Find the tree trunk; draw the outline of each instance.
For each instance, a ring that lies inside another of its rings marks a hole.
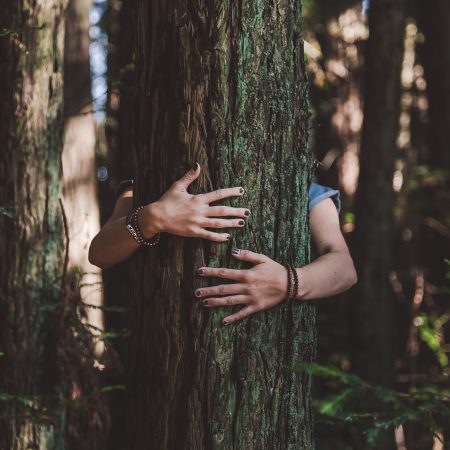
[[[391,268],[391,259],[394,198],[392,184],[396,151],[396,142],[399,119],[400,71],[402,62],[405,7],[405,1],[381,0],[371,2],[369,13],[369,30],[370,34],[367,45],[364,108],[364,117],[360,161],[360,172],[356,202],[356,218],[355,255],[359,280],[355,290],[355,300],[352,308],[354,320],[352,328],[354,335],[353,341],[354,345],[353,366],[356,371],[369,381],[391,386],[393,379],[393,333],[392,314],[393,302],[388,275]]]
[[[425,76],[427,83],[427,89],[429,105],[429,123],[428,130],[429,154],[425,161],[435,168],[445,169],[450,166],[450,55],[448,48],[450,41],[450,3],[445,0],[438,0],[430,4],[424,0],[420,0],[419,5],[418,23],[425,35],[424,52],[423,50]]]
[[[91,336],[80,323],[79,314],[82,309],[77,275],[67,272],[69,238],[67,217],[60,201],[61,155],[63,144],[63,80],[64,12],[65,2],[48,0],[33,4],[20,1],[6,4],[1,15],[0,53],[3,57],[0,62],[0,141],[2,146],[0,154],[0,175],[2,182],[0,193],[0,257],[1,263],[0,278],[0,449],[98,449],[107,417],[101,400],[90,348]]]
[[[87,309],[86,321],[97,329],[93,334],[99,334],[104,327],[103,314],[100,308],[103,304],[101,273],[99,268],[89,263],[87,250],[92,239],[98,232],[100,227],[99,210],[96,192],[96,164],[95,155],[96,133],[91,100],[91,88],[89,58],[89,11],[92,2],[88,0],[70,0],[66,12],[65,66],[64,83],[64,101],[65,121],[64,144],[62,156],[63,186],[63,202],[67,217],[68,234],[70,239],[69,252],[69,270],[76,269],[80,274],[80,295],[84,302],[94,306]],[[101,357],[104,347],[103,341],[95,340],[96,356]]]
[[[312,165],[307,148],[307,87],[300,30],[300,1],[248,2],[182,2],[175,0],[159,3],[139,0],[135,11],[136,29],[136,94],[134,150],[137,183],[136,204],[154,201],[195,161],[202,165],[201,177],[193,186],[192,193],[204,192],[221,187],[243,186],[247,192],[242,201],[230,200],[231,205],[243,204],[252,210],[252,218],[243,230],[233,232],[233,246],[264,253],[283,263],[305,264],[309,260],[308,199],[307,187]],[[133,297],[132,305],[129,392],[128,449],[312,449],[312,432],[310,376],[294,372],[295,364],[311,360],[315,350],[315,312],[310,302],[286,303],[225,328],[220,322],[230,310],[206,311],[193,297],[194,289],[201,284],[194,277],[194,270],[202,265],[235,267],[228,246],[164,235],[158,247],[140,250],[133,261],[132,273]]]
[[[62,19],[64,1],[46,0],[37,3],[18,1],[4,2],[0,22],[0,97],[2,101],[0,107],[0,176],[2,183],[0,194],[0,261],[0,340],[0,393],[8,395],[1,398],[0,449],[64,448],[65,409],[58,401],[66,396],[64,385],[56,381],[54,333],[52,314],[60,297],[64,264],[64,238],[59,201],[60,161],[62,142],[62,106],[63,100],[62,81],[64,23]],[[40,400],[44,396],[53,399],[45,404]],[[52,404],[57,412],[47,410]]]

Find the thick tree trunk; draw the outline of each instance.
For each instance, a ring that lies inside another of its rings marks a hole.
[[[0,178],[2,182],[0,193],[0,258],[2,262],[0,272],[0,392],[10,397],[1,399],[0,449],[53,448],[64,448],[65,407],[57,403],[66,396],[64,384],[57,381],[54,359],[56,349],[52,338],[56,330],[52,315],[60,298],[64,265],[64,238],[59,201],[60,159],[62,143],[62,121],[63,15],[64,1],[48,0],[31,3],[17,0],[13,2],[4,2],[0,22],[0,102]],[[44,404],[40,399],[45,396],[54,400]],[[53,404],[55,411],[47,410]]]
[[[0,97],[2,101],[0,105],[0,175],[2,182],[0,193],[0,265],[0,446],[2,450],[38,448],[43,449],[98,449],[106,419],[100,396],[89,345],[92,340],[78,319],[81,304],[77,275],[67,272],[68,258],[68,220],[60,200],[61,154],[63,143],[63,90],[64,2],[47,0],[38,3],[8,2],[2,11],[0,27]]]
[[[392,185],[399,117],[400,74],[402,61],[405,11],[405,2],[396,0],[375,0],[370,3],[369,18],[369,30],[370,34],[367,45],[364,105],[364,118],[360,162],[360,172],[356,202],[355,256],[359,280],[355,290],[354,301],[352,305],[353,319],[352,327],[354,352],[352,364],[355,371],[369,381],[385,385],[392,385],[394,372],[393,350],[393,302],[388,275],[392,264],[392,238],[394,198]]]
[[[136,10],[136,115],[134,143],[137,186],[136,204],[155,201],[184,170],[197,161],[203,168],[201,176],[192,189],[193,194],[221,187],[242,186],[247,190],[243,200],[229,203],[247,205],[253,212],[245,230],[233,232],[233,246],[264,253],[283,263],[291,261],[299,267],[309,259],[307,187],[312,161],[306,149],[307,131],[307,87],[300,34],[300,1],[258,2],[254,1],[182,2],[175,0],[159,3],[140,0]],[[312,449],[310,377],[293,371],[297,363],[311,360],[315,349],[314,308],[309,302],[286,303],[226,328],[220,323],[229,310],[206,311],[193,297],[194,289],[201,284],[194,277],[194,270],[201,265],[233,267],[229,246],[211,244],[202,240],[178,238],[167,234],[156,248],[142,249],[133,261],[132,343],[130,353],[128,449]]]

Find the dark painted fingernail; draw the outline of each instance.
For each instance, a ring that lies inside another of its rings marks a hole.
[[[230,323],[224,320],[223,323],[223,325],[227,325]]]
[[[208,304],[208,300],[205,300],[202,302],[204,306],[207,306]]]
[[[231,250],[232,254],[238,255],[239,253],[240,255],[240,249],[234,248]]]
[[[244,212],[245,216],[249,216],[250,214],[250,210],[247,210]]]
[[[226,239],[226,241],[230,241],[231,237],[232,236],[227,236]]]
[[[240,220],[239,223],[239,225],[244,225],[245,224],[244,220]]]
[[[204,274],[204,270],[202,269],[198,269],[195,271],[195,275],[200,275]]]
[[[199,297],[201,296],[202,292],[201,290],[197,290],[195,293],[196,296]]]
[[[196,163],[192,166],[192,170],[195,171],[198,169],[199,164],[197,163]]]
[[[244,189],[242,188],[240,188],[239,191],[241,194],[244,193]]]

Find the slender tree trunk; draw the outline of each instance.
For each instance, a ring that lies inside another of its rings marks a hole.
[[[0,191],[0,264],[0,392],[9,396],[0,400],[0,449],[64,448],[65,408],[57,404],[65,395],[64,383],[57,382],[54,360],[55,353],[52,314],[60,297],[64,264],[64,239],[61,210],[59,202],[60,159],[62,143],[62,106],[63,98],[62,83],[64,23],[62,16],[65,2],[58,0],[47,0],[31,3],[19,0],[3,3],[0,24],[0,99],[0,177],[2,184]],[[48,403],[40,402],[43,396],[54,399]],[[58,412],[53,413],[46,408],[53,404]]]
[[[431,4],[424,0],[420,0],[418,22],[425,35],[424,55],[424,66],[429,104],[429,125],[428,129],[429,145],[429,155],[425,162],[436,168],[444,169],[450,167],[450,54],[449,50],[450,40],[450,3],[445,0],[436,0]]]
[[[247,191],[242,201],[230,201],[233,205],[244,204],[252,210],[252,218],[243,230],[234,232],[232,245],[270,255],[282,263],[304,264],[309,258],[307,187],[312,160],[306,149],[307,131],[307,87],[300,34],[300,1],[257,2],[253,1],[182,2],[175,0],[159,3],[140,0],[136,9],[136,115],[134,145],[137,187],[136,204],[155,201],[185,169],[197,161],[203,168],[200,179],[192,188],[193,194],[229,186],[243,186]],[[315,349],[314,308],[309,302],[286,303],[226,328],[220,323],[229,310],[206,311],[193,297],[194,289],[201,284],[194,277],[194,270],[201,265],[234,267],[228,246],[166,235],[158,247],[139,251],[133,262],[132,342],[130,353],[128,449],[312,449],[312,425],[309,375],[294,372],[296,363],[311,360]]]
[[[132,178],[132,134],[134,71],[134,35],[133,10],[125,0],[109,0],[108,29],[108,92],[107,117],[105,130],[108,143],[107,164],[109,168],[109,182],[101,184],[100,192],[102,197],[103,215],[106,221],[113,209],[114,193],[119,181]],[[106,329],[120,334],[111,342],[117,354],[116,365],[107,372],[113,385],[125,385],[125,367],[129,349],[129,319],[127,311],[130,305],[130,295],[131,285],[129,277],[130,262],[127,260],[103,272],[105,301],[107,307],[123,308],[124,312],[106,311],[105,318]],[[110,393],[111,429],[108,438],[108,449],[124,450],[124,440],[124,424],[126,420],[126,392],[118,390]]]
[[[80,293],[84,302],[94,306],[87,309],[86,321],[98,329],[93,334],[99,334],[104,325],[103,314],[100,308],[103,304],[101,270],[89,263],[87,250],[92,239],[98,232],[100,227],[99,210],[96,192],[96,166],[95,155],[96,133],[92,107],[89,56],[89,10],[91,6],[91,0],[70,0],[66,12],[65,66],[64,85],[64,101],[65,121],[64,144],[62,156],[63,186],[63,202],[67,217],[68,233],[70,241],[69,250],[69,270],[76,269],[80,274]],[[103,341],[97,340],[95,344],[97,357],[101,357],[104,347]]]
[[[369,19],[369,35],[365,58],[364,116],[361,145],[359,182],[355,205],[356,220],[354,256],[359,280],[355,288],[352,306],[352,369],[369,382],[392,387],[394,380],[394,326],[393,322],[394,300],[389,281],[389,272],[392,266],[393,226],[393,214],[394,198],[392,185],[399,119],[400,79],[403,51],[403,44],[406,1],[402,0],[374,0],[370,2]],[[393,432],[388,432],[381,436],[378,448],[388,449],[395,448]]]

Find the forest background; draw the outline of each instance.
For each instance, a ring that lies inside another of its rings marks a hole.
[[[319,183],[341,189],[341,227],[357,266],[359,282],[351,291],[334,298],[317,301],[317,363],[297,368],[314,374],[313,393],[316,448],[322,450],[381,448],[440,450],[450,443],[449,339],[450,219],[449,213],[450,117],[450,4],[444,0],[374,1],[302,0],[302,32],[309,83],[309,147],[318,162],[315,175]],[[7,47],[13,45],[17,52],[52,61],[53,73],[49,80],[36,77],[27,89],[41,89],[37,101],[48,101],[51,120],[30,116],[31,107],[22,115],[21,130],[31,129],[30,122],[63,134],[47,143],[55,151],[55,166],[43,165],[45,154],[19,159],[29,178],[28,202],[38,209],[60,211],[64,219],[61,241],[28,247],[25,235],[11,243],[2,242],[2,255],[26,255],[27,261],[13,259],[24,274],[23,286],[28,285],[39,265],[53,265],[47,255],[57,245],[64,261],[64,302],[55,301],[51,284],[40,282],[36,297],[53,299],[40,305],[39,313],[15,304],[15,320],[21,320],[25,340],[15,342],[8,317],[8,281],[5,268],[0,279],[2,318],[0,406],[4,442],[9,442],[10,423],[24,417],[32,423],[49,423],[64,416],[65,430],[32,448],[124,448],[120,424],[126,419],[124,410],[129,328],[129,291],[128,262],[101,273],[86,260],[90,240],[112,212],[116,184],[133,174],[131,153],[136,41],[133,7],[119,0],[70,0],[68,4],[47,0],[36,20],[36,30],[10,27],[7,7],[0,22],[1,60],[1,116],[4,125],[16,112],[10,110],[14,79],[11,68],[22,56],[9,60]],[[33,222],[33,214],[16,217],[16,206],[10,202],[7,182],[10,147],[2,149],[0,213],[4,232],[15,218],[29,225]],[[28,389],[33,380],[24,376],[44,364],[62,387],[57,401],[51,388]],[[40,177],[60,185],[62,196],[51,206],[34,199],[42,187]],[[50,17],[53,28],[46,45],[29,38]],[[32,334],[36,322],[22,318],[26,315],[44,323],[43,315],[52,313],[54,329]],[[14,377],[23,380],[19,390],[11,381],[11,372],[6,369],[11,353],[19,360]],[[14,145],[29,145],[28,137],[18,136]],[[48,347],[39,343],[57,339],[59,344]],[[20,431],[32,442],[31,428]],[[56,227],[50,219],[44,228]],[[1,136],[10,134],[5,124]],[[63,363],[56,355],[63,349]],[[51,390],[52,401],[44,401]],[[34,145],[42,136],[33,137]]]

